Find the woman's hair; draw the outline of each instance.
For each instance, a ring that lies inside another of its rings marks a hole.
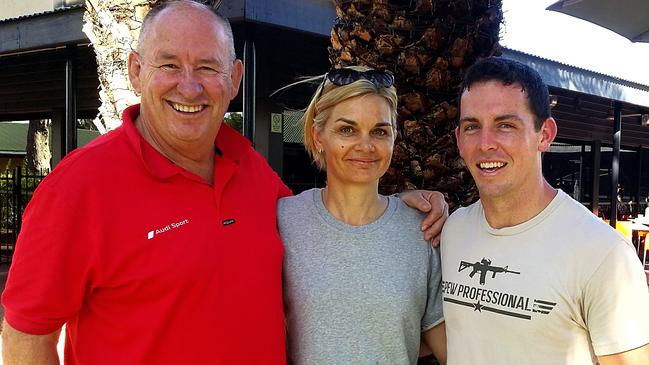
[[[304,144],[305,148],[318,168],[322,170],[326,170],[326,164],[323,154],[318,152],[312,133],[313,126],[319,129],[323,128],[330,116],[332,108],[336,105],[348,99],[359,96],[371,94],[375,94],[383,97],[388,103],[391,113],[391,122],[393,130],[396,131],[397,104],[398,100],[395,86],[386,87],[378,86],[371,81],[361,77],[357,80],[346,85],[338,86],[329,81],[326,74],[324,80],[317,89],[308,106],[303,117],[304,125]],[[362,72],[371,70],[371,68],[360,66],[351,66],[346,68]]]

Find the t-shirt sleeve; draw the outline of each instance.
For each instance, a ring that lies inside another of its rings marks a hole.
[[[23,332],[34,334],[48,334],[57,330],[78,312],[83,302],[89,275],[90,260],[89,237],[84,237],[88,231],[84,228],[93,223],[86,221],[82,208],[70,200],[81,200],[57,194],[53,189],[48,189],[44,181],[36,192],[25,212],[21,232],[18,239],[2,300],[5,311],[5,318],[11,326]]]
[[[438,248],[432,248],[430,255],[429,273],[427,289],[428,289],[428,294],[426,308],[421,324],[421,328],[422,332],[432,328],[444,321],[442,310],[441,272],[441,266],[440,253]]]
[[[649,317],[647,313],[649,306],[649,293],[643,268],[633,249],[626,242],[621,241],[606,257],[587,283],[584,294],[584,313],[595,354],[599,356],[612,354],[627,351],[649,343]]]

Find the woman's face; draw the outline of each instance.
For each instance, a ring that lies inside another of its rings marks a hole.
[[[316,146],[322,152],[326,165],[328,184],[337,182],[345,184],[378,184],[378,180],[388,169],[391,159],[395,137],[391,119],[391,112],[387,100],[377,94],[368,94],[348,99],[334,106],[331,111],[329,118],[321,129],[315,126],[312,130]]]

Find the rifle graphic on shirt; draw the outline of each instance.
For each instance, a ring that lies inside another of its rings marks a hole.
[[[487,272],[492,272],[492,278],[496,278],[495,277],[497,273],[507,273],[520,274],[520,272],[512,271],[508,270],[508,266],[500,267],[495,266],[491,266],[491,260],[484,258],[479,262],[472,263],[461,260],[458,272],[460,272],[470,267],[473,268],[469,276],[471,279],[476,273],[480,272],[480,279],[479,283],[484,286]]]

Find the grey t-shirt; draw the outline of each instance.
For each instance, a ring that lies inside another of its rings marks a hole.
[[[284,266],[284,296],[287,310],[289,359],[296,364],[416,364],[421,332],[430,329],[443,321],[440,285],[441,271],[439,252],[425,242],[419,228],[423,215],[408,207],[398,198],[390,197],[387,209],[379,219],[364,226],[352,226],[336,220],[324,207],[320,189],[312,189],[293,197],[281,199],[278,205],[278,226],[285,247]]]

